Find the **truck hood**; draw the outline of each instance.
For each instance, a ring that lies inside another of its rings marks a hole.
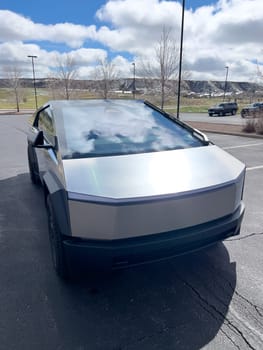
[[[118,200],[131,198],[135,199],[137,198],[168,195],[179,195],[188,192],[202,191],[208,188],[216,188],[226,184],[235,182],[245,168],[244,164],[226,152],[214,145],[208,146],[169,151],[128,155],[101,157],[96,158],[72,159],[63,160],[64,171],[66,183],[66,190],[70,193],[82,196],[91,196],[109,198]]]

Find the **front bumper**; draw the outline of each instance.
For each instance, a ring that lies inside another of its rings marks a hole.
[[[92,270],[97,269],[104,270],[115,269],[147,263],[149,262],[163,260],[200,249],[222,240],[240,233],[240,228],[244,213],[244,205],[242,201],[237,210],[232,214],[214,221],[188,228],[181,229],[164,233],[148,235],[134,238],[130,238],[111,240],[90,240],[72,237],[68,237],[63,240],[63,244],[65,256],[68,262],[75,264],[80,267],[84,267]]]

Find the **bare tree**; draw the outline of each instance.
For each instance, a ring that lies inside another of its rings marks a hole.
[[[259,66],[259,64],[257,61],[257,76],[261,79],[263,79],[263,73]]]
[[[106,58],[98,60],[98,65],[95,69],[95,79],[99,81],[99,84],[102,95],[104,99],[108,99],[109,92],[112,87],[113,82],[118,78],[118,73],[115,66],[113,62],[108,60],[109,59]]]
[[[20,111],[20,94],[21,82],[22,72],[20,68],[15,64],[14,65],[5,67],[4,70],[4,74],[7,80],[7,83],[8,87],[12,89],[15,99],[17,113],[18,112]]]
[[[160,84],[161,102],[161,108],[163,109],[165,101],[166,92],[170,90],[173,85],[169,80],[176,80],[178,77],[179,55],[179,48],[176,39],[171,37],[171,29],[167,29],[164,25],[163,27],[160,39],[155,46],[155,54],[152,61],[148,62],[142,59],[139,65],[138,73],[147,78],[159,79],[158,80]]]
[[[59,94],[57,93],[59,89],[59,82],[58,78],[57,78],[52,75],[48,75],[45,83],[49,91],[49,95],[53,98],[51,99],[56,99]]]
[[[160,74],[161,96],[161,108],[163,108],[165,99],[165,86],[169,79],[173,77],[177,69],[178,65],[178,51],[175,41],[170,39],[170,30],[168,30],[164,26],[162,31],[161,38],[158,44],[155,49],[156,53],[156,58],[159,64]]]
[[[78,69],[75,61],[72,55],[68,54],[64,57],[57,57],[57,68],[56,66],[57,73],[56,75],[57,79],[53,80],[53,84],[55,82],[62,86],[63,90],[63,97],[68,100],[70,99],[72,91],[72,83],[77,77],[78,73]]]

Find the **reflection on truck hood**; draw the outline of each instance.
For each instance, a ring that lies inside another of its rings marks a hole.
[[[211,146],[188,149],[169,151],[140,154],[83,159],[71,159],[63,161],[67,191],[78,194],[111,198],[116,199],[135,198],[173,194],[178,194],[190,191],[199,191],[208,188],[220,186],[235,181],[244,170],[244,164],[216,146]]]

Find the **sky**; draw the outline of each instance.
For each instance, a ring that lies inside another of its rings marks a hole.
[[[88,79],[94,77],[94,70],[99,60],[106,58],[112,60],[121,77],[132,77],[133,62],[139,67],[141,60],[154,63],[156,46],[160,38],[163,27],[169,28],[171,37],[175,39],[179,49],[182,6],[182,1],[168,0],[78,0],[71,1],[58,0],[0,0],[0,77],[4,77],[9,67],[18,66],[24,77],[31,77],[32,73],[31,61],[27,56],[36,54],[35,65],[36,77],[43,78],[53,75],[59,60],[63,60],[68,55],[72,56],[78,67],[78,75],[80,79]],[[183,68],[192,80],[224,80],[228,66],[228,80],[260,82],[258,71],[263,71],[263,0],[185,0],[185,12]]]

